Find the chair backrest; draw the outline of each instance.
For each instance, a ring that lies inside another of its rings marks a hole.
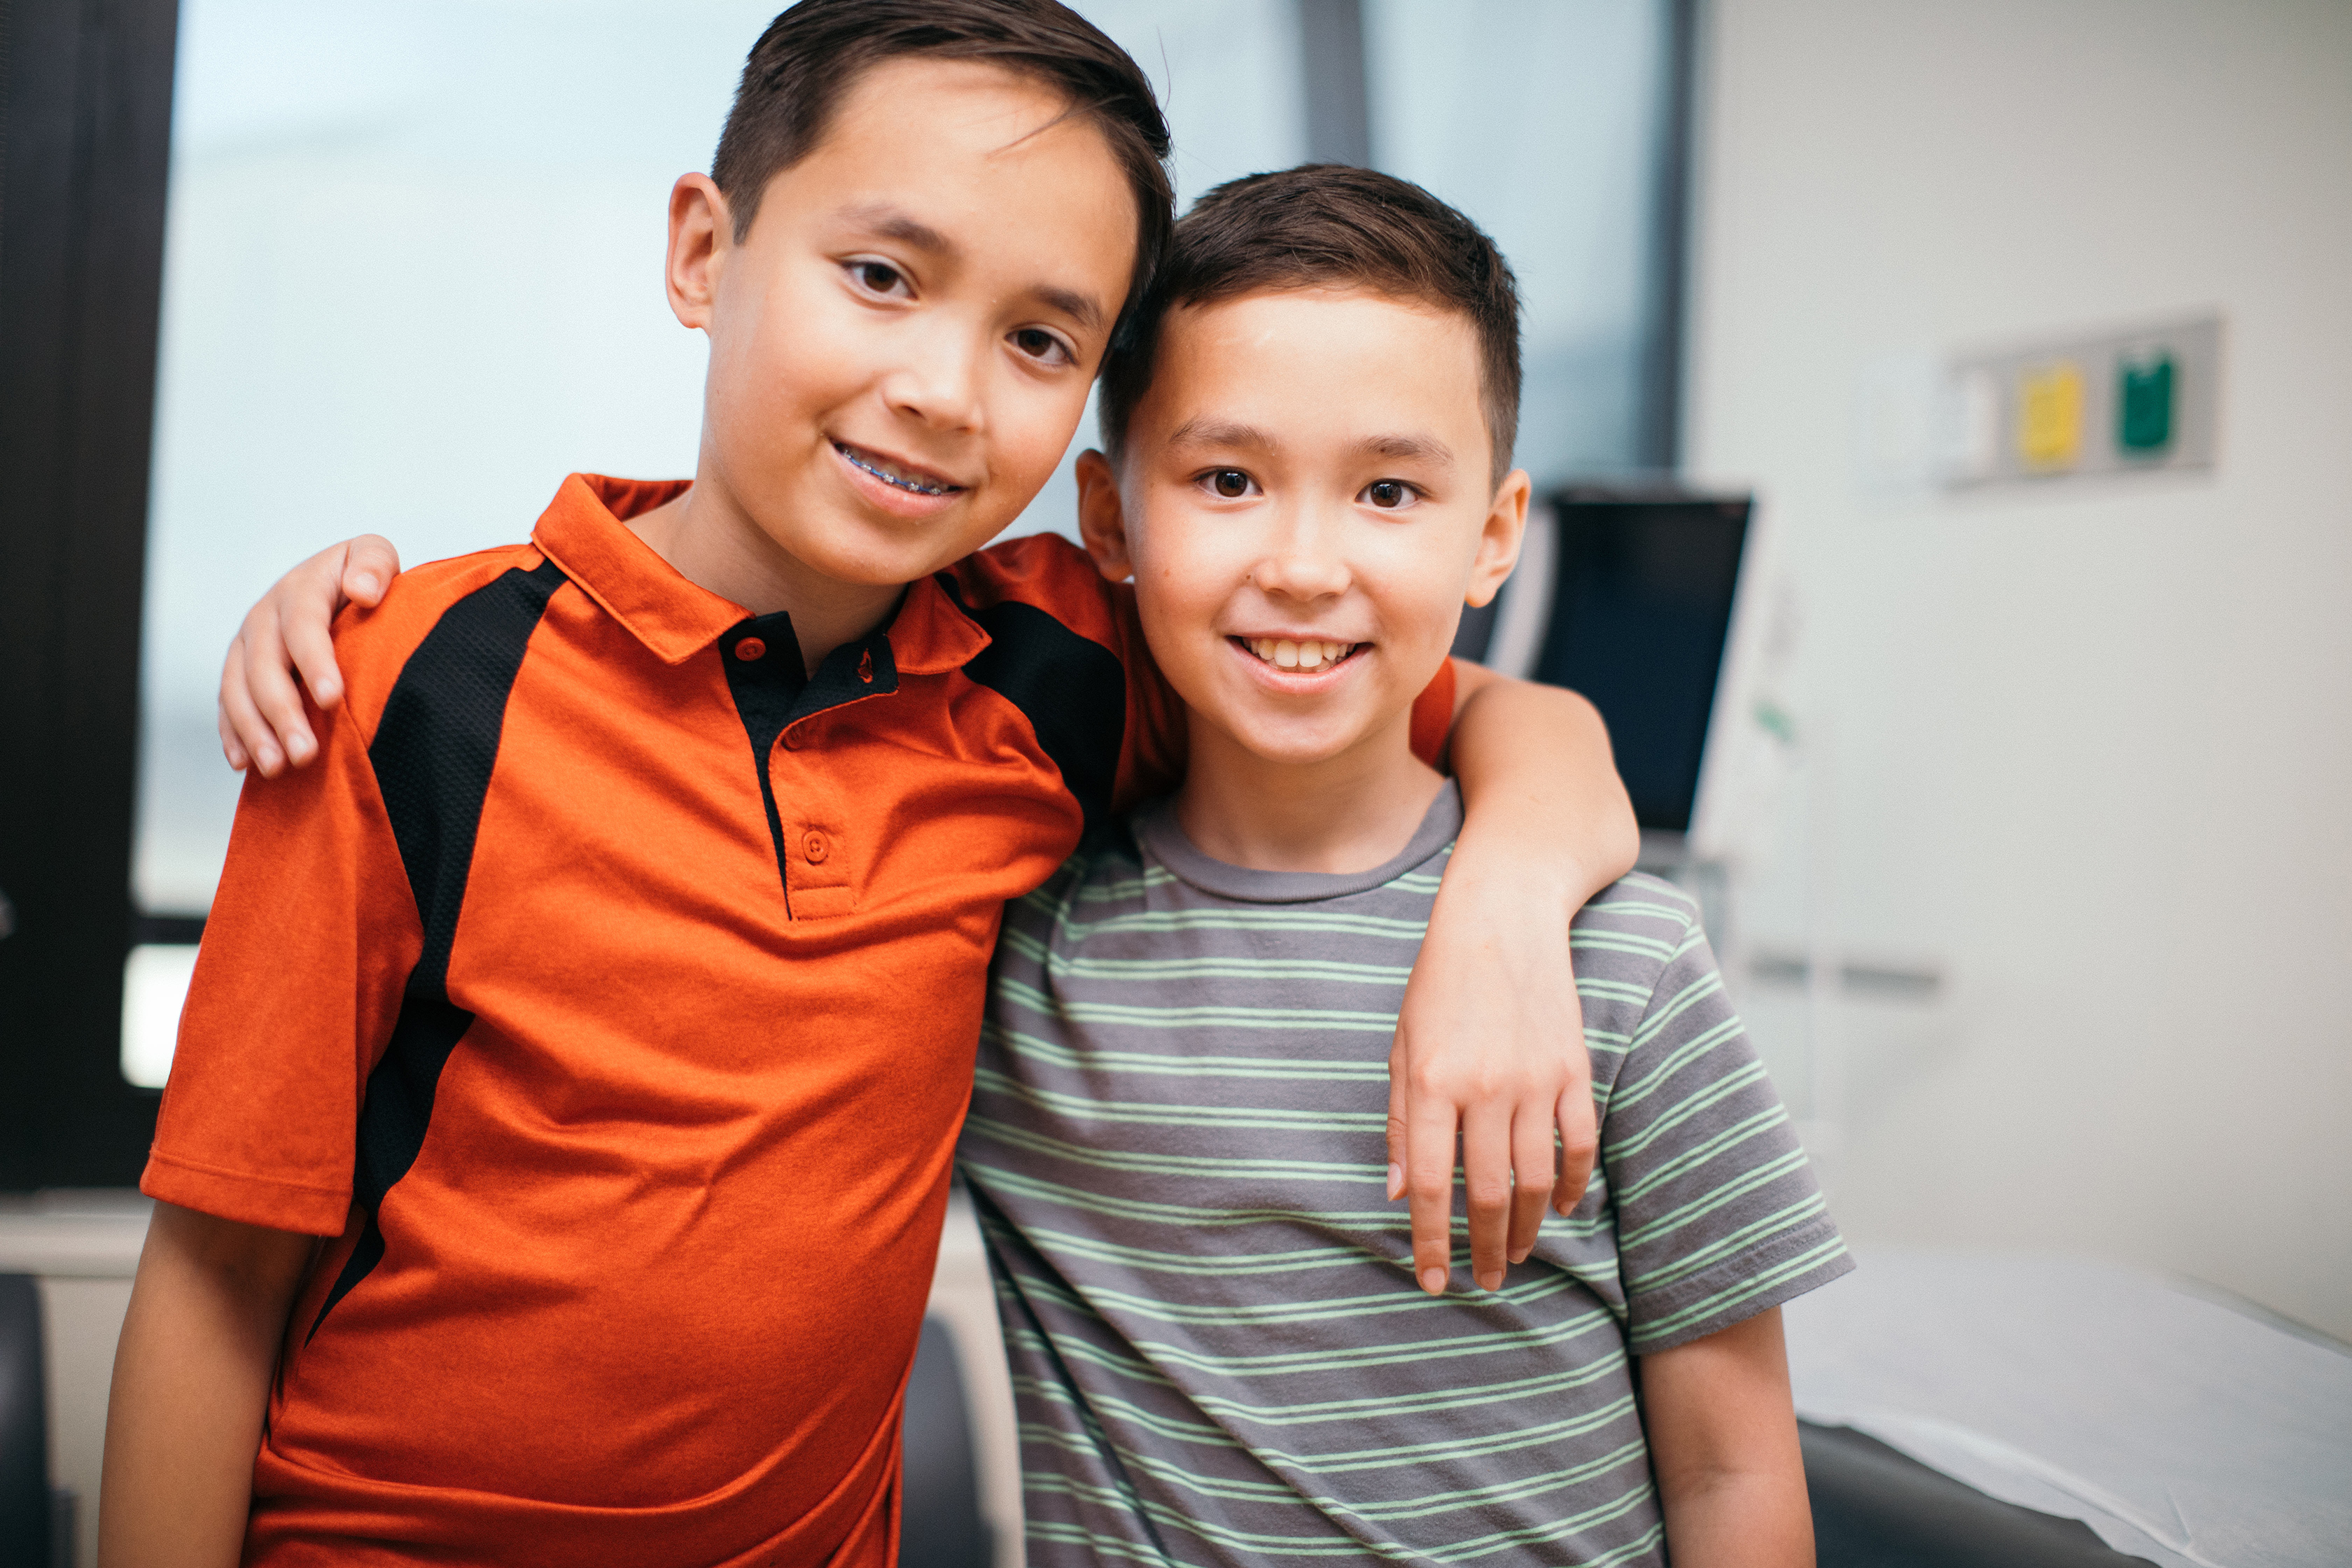
[[[42,1321],[37,1280],[26,1274],[0,1274],[0,1563],[46,1564],[52,1561],[50,1538],[52,1502],[47,1473],[47,1442]]]
[[[959,1359],[950,1332],[938,1318],[926,1318],[906,1397],[902,1443],[904,1465],[899,1568],[989,1568],[992,1559],[991,1533],[981,1514],[971,1422]]]

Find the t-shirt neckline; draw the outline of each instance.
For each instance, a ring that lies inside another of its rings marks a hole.
[[[1143,851],[1184,882],[1215,896],[1252,903],[1294,903],[1326,900],[1366,891],[1388,883],[1435,857],[1459,835],[1463,814],[1457,785],[1451,778],[1444,781],[1408,845],[1395,858],[1367,870],[1345,873],[1265,870],[1232,865],[1205,854],[1190,840],[1178,822],[1171,796],[1150,804],[1135,814],[1132,829]]]

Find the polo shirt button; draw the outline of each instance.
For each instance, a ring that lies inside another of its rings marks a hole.
[[[811,830],[804,835],[803,846],[805,858],[811,865],[821,864],[827,858],[829,852],[829,844],[824,835],[818,831]]]
[[[736,658],[742,662],[755,662],[763,658],[767,650],[764,641],[758,637],[746,637],[738,641],[733,649]]]

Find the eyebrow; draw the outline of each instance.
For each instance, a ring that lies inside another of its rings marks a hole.
[[[1168,437],[1170,447],[1196,446],[1219,450],[1278,450],[1281,444],[1272,433],[1255,426],[1199,416],[1183,423]],[[1371,456],[1400,460],[1418,460],[1451,465],[1454,455],[1446,444],[1430,436],[1393,433],[1368,437],[1355,444],[1358,450]]]
[[[1418,459],[1438,464],[1451,464],[1454,458],[1451,448],[1443,442],[1432,437],[1410,434],[1387,434],[1367,437],[1358,444],[1360,449],[1370,455],[1402,460]]]
[[[941,232],[898,209],[876,203],[845,209],[841,218],[880,237],[894,239],[932,255],[954,254],[959,247]]]
[[[895,240],[932,256],[956,257],[961,250],[946,234],[898,209],[879,203],[851,207],[841,213],[842,219],[878,237]],[[1055,285],[1037,285],[1033,291],[1043,304],[1066,316],[1089,331],[1101,329],[1107,315],[1100,302],[1086,293]]]
[[[1170,446],[1199,446],[1222,450],[1276,450],[1280,446],[1271,434],[1258,427],[1237,422],[1196,416],[1178,426],[1167,439]]]
[[[1089,295],[1056,286],[1041,285],[1034,291],[1044,303],[1069,317],[1088,331],[1099,330],[1103,326],[1105,313],[1100,303]]]

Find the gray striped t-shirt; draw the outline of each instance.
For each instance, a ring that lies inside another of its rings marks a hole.
[[[1356,1559],[1491,1564],[1663,1563],[1665,1552],[1628,1358],[1703,1336],[1823,1283],[1852,1268],[1774,1090],[1729,1007],[1690,900],[1663,881],[1633,875],[1607,889],[1575,918],[1571,943],[1601,1120],[1601,1167],[1570,1218],[1548,1214],[1536,1254],[1491,1295],[1468,1285],[1457,1193],[1456,1287],[1437,1300],[1414,1286],[1405,1205],[1384,1200],[1387,1057],[1401,997],[1461,817],[1449,784],[1402,855],[1379,869],[1348,877],[1251,871],[1213,861],[1190,845],[1163,805],[1136,819],[1134,841],[1083,853],[1005,915],[961,1158],[990,1251],[1019,1402],[1029,1563],[1300,1563]]]

